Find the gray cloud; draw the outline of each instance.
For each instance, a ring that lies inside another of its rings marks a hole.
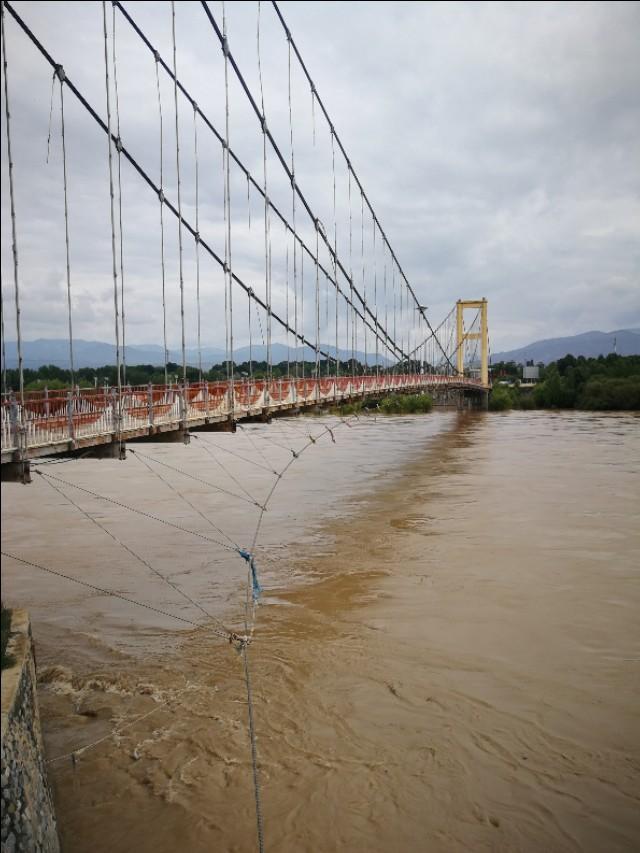
[[[506,349],[540,337],[640,325],[640,52],[640,5],[636,3],[395,4],[282,2],[281,7],[357,171],[398,256],[435,323],[458,298],[488,297],[493,350]],[[51,160],[45,165],[51,86],[51,71],[7,15],[8,52],[25,338],[65,336],[66,300],[58,92],[54,98]],[[113,331],[108,182],[106,138],[67,91],[65,99],[69,169],[74,325],[78,337],[112,340]],[[127,164],[122,166],[127,335],[130,343],[162,343],[159,213],[157,200]],[[105,108],[101,3],[17,2],[15,7],[102,116]],[[153,59],[119,14],[117,36],[120,114],[124,142],[157,183],[159,179],[159,123]],[[198,3],[177,3],[178,73],[217,128],[224,129],[224,79],[220,48]],[[293,114],[297,180],[330,234],[333,230],[332,162],[329,131],[315,107],[315,142],[309,91],[293,59]],[[264,293],[263,201],[235,169],[232,179],[234,270],[260,293]],[[261,4],[261,54],[265,103],[269,126],[288,157],[287,44],[269,3]],[[224,252],[221,147],[200,122],[198,126],[201,234],[221,256]],[[257,3],[227,3],[230,47],[259,100],[256,34]],[[261,183],[262,147],[258,125],[236,80],[231,79],[231,138],[234,149]],[[222,270],[201,252],[201,290],[203,345],[224,345],[224,295]],[[350,256],[348,188],[344,162],[337,158],[338,254],[361,282],[360,201],[354,189]],[[169,3],[125,3],[168,62],[171,55]],[[195,221],[193,115],[184,99],[180,104],[182,190],[185,215]],[[176,221],[167,214],[167,298],[170,344],[180,337]],[[166,195],[175,200],[176,183],[173,90],[165,75],[162,82]],[[8,337],[12,337],[11,274],[6,152],[3,148],[2,273]],[[286,241],[282,226],[272,217],[273,308],[286,312]],[[184,238],[187,342],[195,342],[195,251],[192,239]],[[291,190],[272,153],[268,154],[269,195],[290,216]],[[236,338],[241,345],[248,340],[248,301],[239,289],[234,295]],[[313,272],[305,259],[305,332],[313,339]],[[374,272],[372,230],[365,221],[366,283],[371,298]],[[391,265],[377,241],[375,267],[379,288]],[[315,246],[312,226],[298,205],[298,221],[305,239]],[[289,282],[292,278],[292,251],[289,245]],[[261,339],[254,311],[254,338]],[[220,3],[209,4],[220,20]],[[334,336],[330,322],[322,339]]]

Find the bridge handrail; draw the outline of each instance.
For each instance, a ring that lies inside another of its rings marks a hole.
[[[131,385],[123,387],[119,397],[117,387],[110,386],[32,391],[26,393],[23,408],[13,393],[2,394],[2,451],[66,443],[124,432],[157,427],[187,427],[190,422],[211,418],[241,417],[301,404],[308,405],[365,396],[369,393],[393,392],[406,389],[448,386],[459,388],[483,387],[480,378],[442,374],[379,374],[314,377],[282,377],[270,380],[246,377],[241,379],[194,382],[183,386],[179,383]]]

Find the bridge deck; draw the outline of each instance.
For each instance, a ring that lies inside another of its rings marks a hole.
[[[276,413],[286,410],[311,408],[393,392],[426,391],[443,388],[479,391],[486,390],[479,380],[466,377],[433,374],[393,375],[266,380],[197,383],[185,386],[168,385],[126,386],[120,396],[115,388],[79,389],[72,391],[27,392],[23,409],[15,397],[2,398],[2,463],[67,452],[81,448],[107,444],[119,439],[128,440]]]

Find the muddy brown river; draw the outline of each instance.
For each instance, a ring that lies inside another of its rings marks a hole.
[[[306,418],[246,427],[235,435],[203,434],[189,445],[138,444],[125,462],[93,459],[41,466],[31,487],[3,484],[3,551],[154,607],[148,610],[3,557],[3,600],[30,609],[37,646],[40,708],[64,853],[167,853],[175,851],[254,851],[257,847],[243,661],[214,631],[219,623],[244,632],[247,566],[234,547],[251,548],[260,510],[279,472],[293,459],[264,512],[255,550],[262,591],[250,653],[266,851],[589,851],[605,853],[640,850],[640,417],[620,414],[550,413],[461,414],[440,411],[427,416],[368,418],[341,424],[333,417]],[[310,435],[317,440],[295,459]],[[75,486],[118,501],[111,504]]]

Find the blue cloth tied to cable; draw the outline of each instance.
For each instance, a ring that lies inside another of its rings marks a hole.
[[[262,590],[262,588],[258,580],[257,569],[253,555],[248,551],[242,549],[238,549],[239,554],[249,565],[251,571],[252,589],[252,595],[254,603],[258,601]]]

